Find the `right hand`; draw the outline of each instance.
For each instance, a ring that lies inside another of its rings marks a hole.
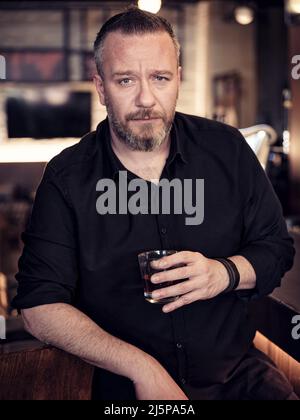
[[[135,392],[136,394],[137,400],[188,400],[188,398],[168,373],[157,361],[153,359],[153,363],[148,364],[146,369],[139,373],[138,379],[134,381]]]

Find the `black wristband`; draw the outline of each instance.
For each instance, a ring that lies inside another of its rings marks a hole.
[[[237,289],[240,283],[240,274],[235,264],[230,259],[224,258],[215,258],[216,261],[218,261],[224,265],[229,275],[229,286],[222,292],[224,293],[228,293],[233,291]]]

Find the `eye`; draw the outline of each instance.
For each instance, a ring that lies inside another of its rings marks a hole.
[[[133,82],[132,79],[126,78],[123,79],[118,81],[118,83],[122,86],[128,86]]]
[[[166,77],[158,75],[154,76],[155,80],[160,81],[158,82],[163,82],[168,81],[170,80]]]

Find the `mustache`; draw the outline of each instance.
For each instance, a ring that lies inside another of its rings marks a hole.
[[[131,113],[126,116],[126,120],[128,121],[132,120],[149,119],[159,118],[164,119],[164,115],[158,112],[155,112],[151,110],[145,109],[143,110],[141,110],[135,113]]]

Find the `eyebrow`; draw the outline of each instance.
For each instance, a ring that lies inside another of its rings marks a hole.
[[[120,72],[116,72],[111,76],[115,77],[128,76],[135,75],[136,73],[132,71],[124,71]],[[151,73],[154,74],[162,74],[166,75],[173,76],[173,72],[172,72],[168,70],[152,70]]]

